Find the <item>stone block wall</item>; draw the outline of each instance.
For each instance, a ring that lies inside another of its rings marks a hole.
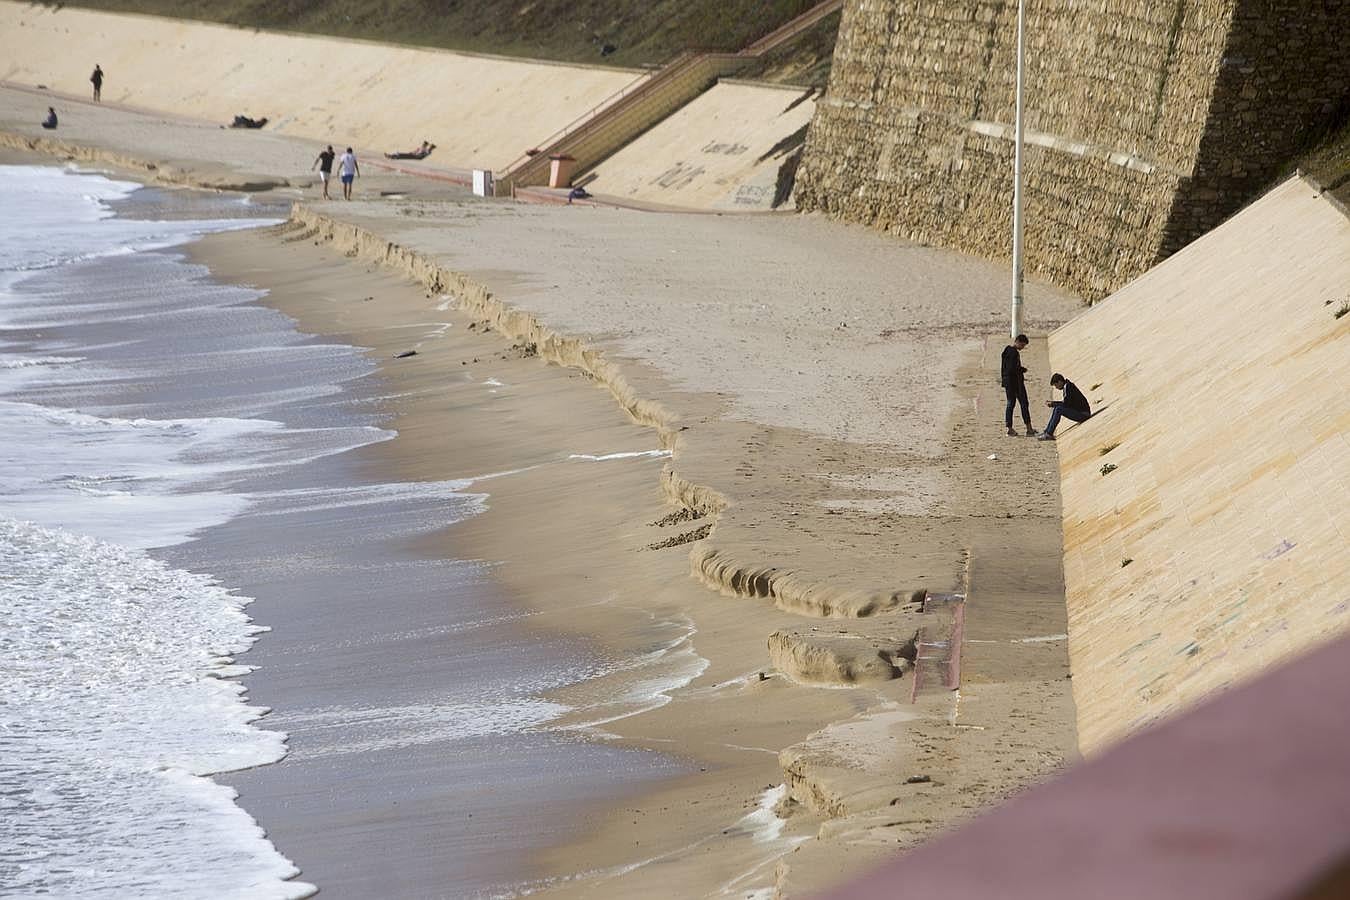
[[[1191,176],[1180,187],[1160,249],[1160,257],[1176,251],[1236,211],[1262,189],[1329,126],[1350,116],[1350,0],[1238,0],[1214,83],[1210,105]]]
[[[1027,0],[1027,268],[1094,299],[1107,294],[1229,215],[1271,178],[1318,127],[1333,119],[1350,88],[1348,57],[1333,46],[1350,24],[1350,0],[1301,3],[1272,0]],[[1017,0],[850,0],[844,9],[828,93],[817,106],[796,188],[797,206],[872,225],[909,239],[996,257],[1009,256]]]

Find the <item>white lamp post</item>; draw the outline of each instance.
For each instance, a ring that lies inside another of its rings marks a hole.
[[[1024,124],[1023,105],[1025,27],[1024,0],[1019,0],[1017,16],[1017,51],[1016,74],[1015,127],[1013,222],[1013,280],[1010,336],[1015,337],[1022,332],[1023,284],[1023,177],[1022,173]]]

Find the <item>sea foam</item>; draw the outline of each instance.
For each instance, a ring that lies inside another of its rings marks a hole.
[[[233,802],[233,791],[199,776],[274,762],[284,754],[283,735],[250,725],[263,711],[243,704],[237,682],[213,675],[229,674],[233,656],[251,644],[255,630],[241,609],[245,603],[205,577],[175,570],[133,550],[59,530],[0,518],[0,656],[6,660],[5,702],[0,705],[0,884],[20,895],[101,896],[304,897],[313,889],[287,880],[297,872],[265,839],[260,828]]]
[[[129,196],[138,186],[93,175],[42,167],[0,167],[6,198],[0,209],[0,428],[7,437],[0,457],[0,654],[6,672],[0,692],[0,894],[7,896],[293,898],[314,892],[237,804],[234,792],[205,776],[274,762],[285,754],[285,735],[254,726],[265,710],[247,705],[233,656],[247,649],[259,631],[242,611],[246,602],[207,576],[181,571],[149,557],[144,548],[169,546],[236,515],[251,501],[228,484],[252,468],[292,464],[308,455],[336,452],[387,436],[374,428],[288,429],[277,421],[209,415],[192,418],[125,417],[99,404],[101,384],[127,393],[145,372],[139,336],[105,335],[84,346],[59,329],[70,323],[138,318],[137,329],[162,335],[154,316],[211,306],[188,276],[167,284],[143,274],[193,268],[168,257],[125,283],[99,279],[95,269],[62,281],[64,273],[184,242],[201,233],[261,224],[247,219],[154,221],[113,218],[108,203]],[[222,305],[249,301],[257,293],[220,290],[212,300]],[[55,285],[45,293],[25,290],[45,278]]]

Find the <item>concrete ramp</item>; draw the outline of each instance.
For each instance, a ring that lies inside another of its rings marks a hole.
[[[1081,747],[1089,752],[1348,630],[1350,622],[1350,314],[1335,315],[1350,306],[1350,218],[1302,180],[1295,177],[1049,337],[1052,365],[1082,388],[1100,412],[1086,423],[1063,430],[1059,439],[1071,661]]]
[[[103,100],[227,123],[237,114],[271,118],[270,130],[376,151],[409,150],[425,139],[438,145],[430,162],[457,167],[500,167],[639,78],[637,71],[490,57],[351,40],[257,31],[170,19],[0,2],[0,79],[89,96],[88,77],[96,61],[106,71]]]
[[[806,89],[723,81],[596,166],[587,188],[594,193],[683,208],[761,210],[773,208],[779,168],[800,146],[816,105]]]

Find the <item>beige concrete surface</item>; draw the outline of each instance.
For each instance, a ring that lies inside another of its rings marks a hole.
[[[1350,305],[1350,220],[1297,177],[1284,183],[1237,216],[1050,336],[1052,366],[1082,388],[1098,412],[1089,422],[1063,430],[1059,441],[1071,662],[1082,749],[1091,751],[1350,628],[1350,396],[1344,379],[1350,368],[1350,315],[1334,315]]]
[[[762,210],[772,208],[779,167],[800,146],[805,134],[789,140],[810,122],[816,104],[807,89],[723,81],[592,169],[593,180],[586,187],[598,195],[613,195],[677,207],[708,209]]]
[[[385,152],[412,149],[425,139],[438,145],[432,161],[454,167],[501,167],[641,76],[633,70],[556,64],[339,39],[268,32],[159,18],[0,1],[0,79],[89,96],[88,78],[96,62],[105,70],[104,100],[227,123],[237,114],[270,118],[269,131]]]

